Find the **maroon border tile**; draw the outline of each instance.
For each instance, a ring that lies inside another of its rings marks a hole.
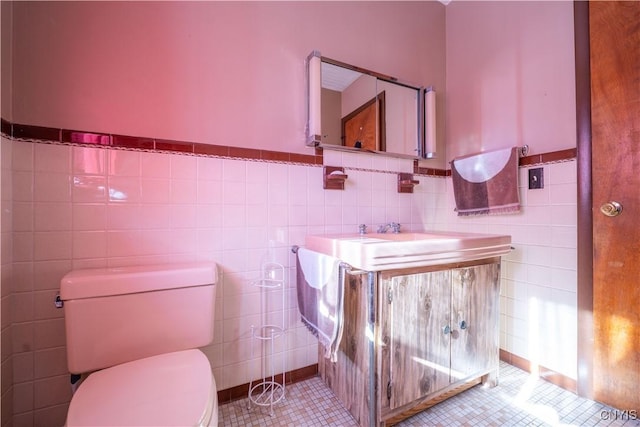
[[[577,148],[571,148],[573,149],[568,149],[551,152],[542,154],[542,159],[543,163],[560,161],[573,159],[577,157]]]
[[[259,160],[261,159],[261,151],[263,150],[241,147],[237,147],[229,146],[229,157],[248,159],[252,159]]]
[[[155,140],[155,148],[156,150],[176,152],[187,153],[194,153],[194,143],[183,142],[170,140]]]
[[[323,165],[323,148],[315,147],[314,154],[310,155],[240,147],[236,147],[169,140],[155,140],[151,138],[90,132],[11,123],[7,120],[1,119],[2,132],[13,137],[37,139],[59,142],[70,143],[89,144],[132,149],[153,149],[166,152],[187,153],[257,160],[293,162],[314,165]],[[520,158],[520,166],[526,166],[536,164],[569,160],[577,157],[577,148],[567,149]],[[451,175],[451,169],[419,168],[417,160],[414,164],[414,173],[430,176],[446,177]]]
[[[109,146],[111,145],[111,135],[107,134],[81,131],[70,130],[62,129],[61,132],[61,142],[76,143]]]
[[[451,175],[451,171],[449,170],[440,169],[434,168],[414,167],[414,173],[419,174],[430,176],[446,177]]]
[[[12,124],[6,120],[4,119],[0,119],[0,131],[6,135],[11,136],[12,136]]]
[[[561,161],[573,159],[577,157],[577,148],[568,149],[551,152],[543,153],[535,155],[523,157],[520,159],[519,166],[527,166],[536,164],[556,162]]]
[[[18,124],[11,124],[11,128],[12,136],[16,138],[24,138],[39,139],[59,142],[61,137],[60,133],[60,129],[39,126]]]
[[[199,143],[194,143],[194,153],[197,154],[208,155],[225,156],[229,156],[229,147],[225,146],[205,144]]]
[[[318,164],[317,161],[318,156],[312,155],[299,154],[295,153],[290,153],[290,161],[293,162],[297,163],[314,164]],[[322,156],[320,159],[320,164],[322,164]]]
[[[138,137],[132,136],[116,135],[112,135],[112,146],[116,147],[138,149],[154,149],[154,140],[151,138]]]
[[[261,159],[265,160],[276,161],[290,161],[290,157],[291,157],[290,153],[273,151],[267,150],[261,150]]]

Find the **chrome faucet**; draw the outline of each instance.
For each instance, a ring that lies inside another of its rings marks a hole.
[[[380,225],[377,231],[379,233],[386,233],[389,228],[391,228],[395,234],[400,233],[401,224],[395,222],[391,222],[389,223]]]
[[[359,234],[362,235],[366,234],[366,230],[367,226],[364,224],[360,224],[359,227]]]

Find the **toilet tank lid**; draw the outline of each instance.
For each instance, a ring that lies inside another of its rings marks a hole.
[[[182,263],[180,264],[169,264],[74,270],[67,274],[61,279],[60,296],[62,300],[70,300],[120,295],[169,289],[208,285],[215,284],[217,280],[217,269],[215,263]]]

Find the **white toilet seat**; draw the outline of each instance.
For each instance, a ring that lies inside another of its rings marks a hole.
[[[67,416],[67,426],[200,426],[217,425],[217,390],[208,359],[200,350],[187,350],[159,355],[126,363],[92,373],[81,385],[73,396]]]

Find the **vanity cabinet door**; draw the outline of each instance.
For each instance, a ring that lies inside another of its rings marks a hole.
[[[450,365],[450,340],[448,331],[443,330],[450,324],[451,290],[451,270],[446,270],[407,275],[383,277],[381,299],[381,338],[383,345],[381,364],[380,399],[383,412],[395,409],[448,386]]]
[[[500,263],[493,263],[464,268],[452,269],[451,346],[451,383],[498,368],[499,362],[499,285]]]

